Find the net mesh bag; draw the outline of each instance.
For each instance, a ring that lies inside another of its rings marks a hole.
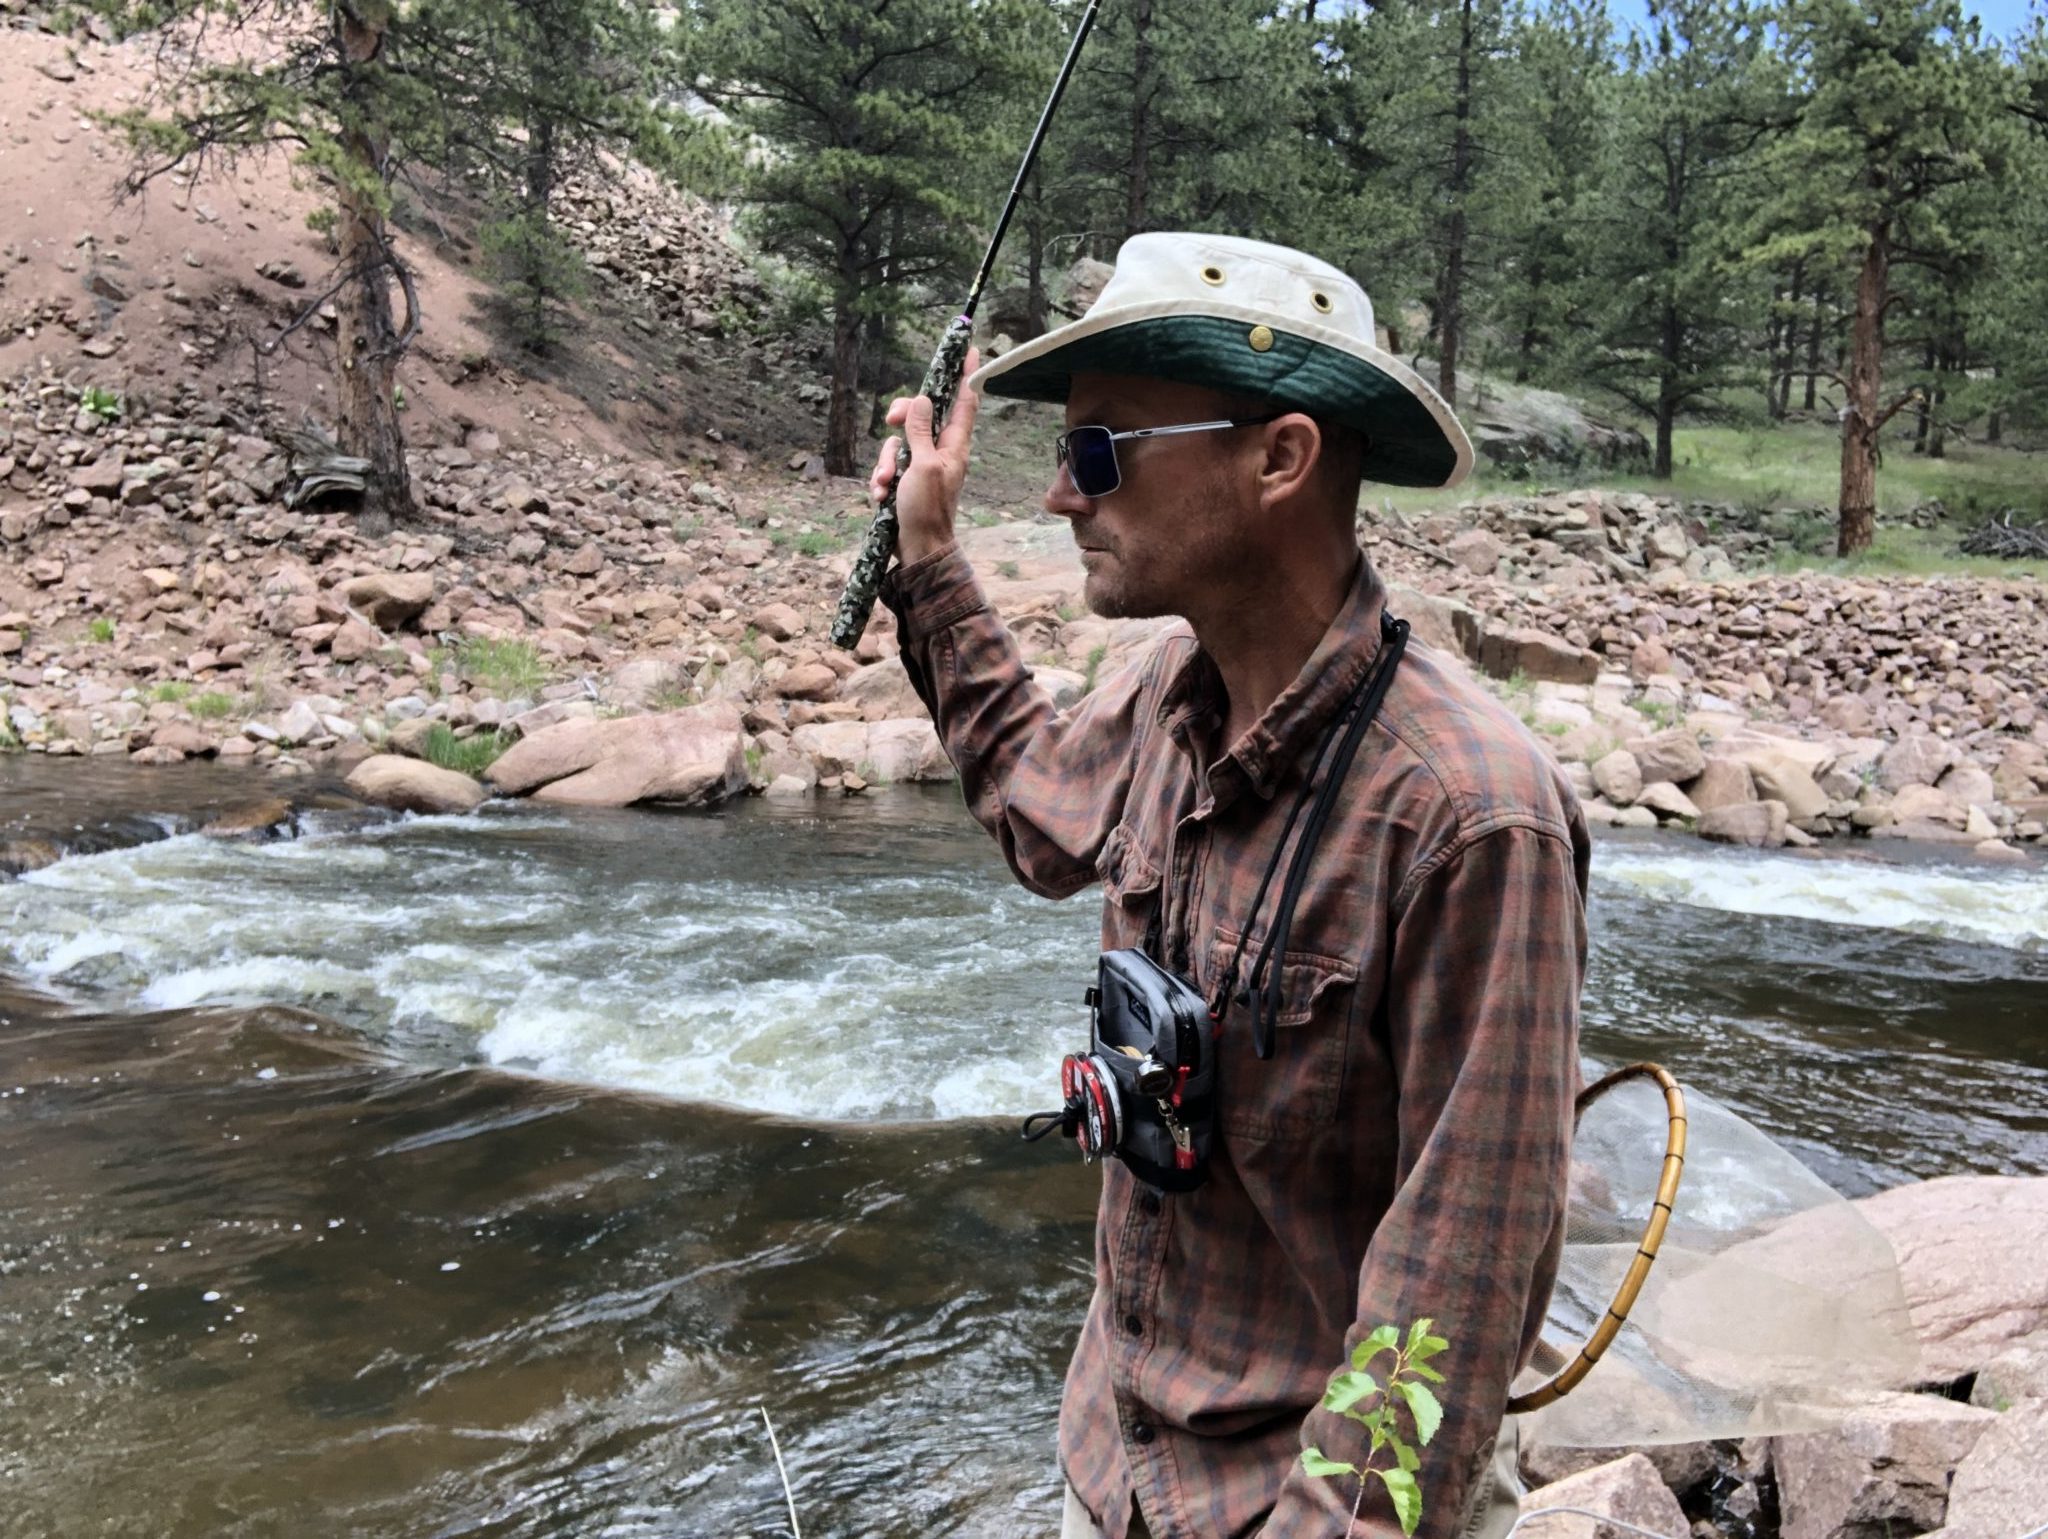
[[[1826,1427],[1872,1390],[1910,1385],[1917,1378],[1918,1352],[1891,1244],[1855,1208],[1760,1130],[1689,1085],[1685,1090],[1688,1129],[1682,1178],[1666,1232],[1634,1308],[1603,1359],[1570,1394],[1522,1417],[1524,1431],[1556,1444],[1602,1447],[1745,1437]],[[1665,1097],[1654,1082],[1640,1079],[1616,1084],[1584,1107],[1575,1138],[1566,1241],[1541,1350],[1513,1387],[1518,1395],[1536,1390],[1570,1358],[1603,1320],[1641,1245],[1657,1192],[1669,1125]]]

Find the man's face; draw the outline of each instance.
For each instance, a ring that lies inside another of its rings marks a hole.
[[[1121,485],[1103,498],[1080,495],[1063,467],[1043,498],[1047,511],[1070,519],[1086,572],[1084,597],[1092,613],[1113,619],[1181,615],[1240,583],[1248,564],[1261,559],[1255,538],[1256,427],[1116,443]],[[1208,389],[1143,377],[1079,373],[1070,381],[1066,426],[1101,425],[1116,431],[1224,419],[1238,414],[1229,398]]]

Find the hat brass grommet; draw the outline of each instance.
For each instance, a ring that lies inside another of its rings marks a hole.
[[[1200,275],[1203,281],[1212,286],[1221,286],[1225,281],[1225,274],[1220,267],[1212,265],[1203,268]]]
[[[1325,314],[1332,313],[1333,305],[1328,295],[1319,291],[1312,294],[1311,301],[1313,308],[1320,313]]]
[[[1261,324],[1253,326],[1248,334],[1248,343],[1252,350],[1259,353],[1265,353],[1274,346],[1274,334],[1268,326]]]

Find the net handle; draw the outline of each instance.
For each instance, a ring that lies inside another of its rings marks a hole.
[[[1547,1382],[1507,1402],[1507,1414],[1520,1414],[1539,1410],[1562,1398],[1581,1382],[1607,1351],[1635,1304],[1663,1242],[1680,1185],[1687,1142],[1687,1118],[1684,1092],[1675,1078],[1659,1064],[1643,1062],[1616,1069],[1582,1091],[1574,1104],[1575,1125],[1595,1102],[1619,1085],[1642,1079],[1653,1081],[1662,1089],[1667,1111],[1666,1148],[1650,1216],[1635,1256],[1602,1320],[1575,1357]]]

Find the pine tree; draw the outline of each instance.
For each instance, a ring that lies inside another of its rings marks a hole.
[[[369,462],[358,518],[363,533],[377,538],[415,511],[396,399],[396,368],[423,324],[418,291],[391,225],[394,188],[418,168],[461,171],[504,161],[512,129],[543,108],[580,132],[641,136],[645,114],[611,104],[604,72],[586,52],[579,80],[569,71],[541,67],[519,28],[542,19],[562,35],[586,39],[619,35],[613,0],[523,0],[511,10],[491,0],[314,0],[134,0],[123,11],[124,24],[160,32],[158,80],[152,98],[120,119],[137,151],[130,188],[211,159],[283,147],[324,188],[329,201],[321,216],[337,253],[330,284],[302,313],[303,322],[330,298],[336,304],[337,436],[340,447]]]
[[[1894,264],[1902,253],[1923,254],[1950,241],[1940,214],[1948,191],[2000,173],[2002,141],[1992,130],[2014,101],[2014,84],[1956,0],[1889,0],[1875,8],[1856,0],[1788,0],[1781,23],[1788,58],[1797,74],[1801,98],[1792,130],[1774,141],[1766,169],[1780,190],[1759,226],[1768,233],[1749,252],[1755,263],[1780,267],[1803,255],[1840,273],[1853,294],[1847,375],[1825,371],[1844,391],[1837,553],[1850,556],[1874,541],[1876,472],[1884,427],[1919,397],[1919,387],[1886,394],[1885,347],[1890,314],[1910,297]]]
[[[1599,192],[1590,201],[1583,270],[1590,330],[1584,363],[1591,378],[1652,422],[1654,476],[1672,475],[1674,426],[1681,415],[1712,408],[1725,388],[1745,378],[1763,379],[1751,362],[1763,297],[1753,277],[1732,281],[1727,268],[1737,249],[1731,237],[1758,196],[1756,148],[1768,133],[1777,101],[1764,44],[1763,18],[1743,0],[1653,0],[1646,31],[1629,38],[1621,70],[1605,89],[1607,136],[1599,162]]]
[[[856,473],[861,364],[869,319],[900,315],[914,298],[914,285],[966,269],[975,255],[975,229],[992,219],[997,162],[1011,159],[999,128],[1015,116],[998,107],[1056,61],[1035,59],[1019,42],[1030,35],[1036,0],[795,0],[772,6],[745,0],[706,0],[707,92],[758,145],[740,178],[739,195],[751,206],[750,231],[764,249],[787,260],[825,287],[832,315],[833,365],[824,459],[830,474]]]

